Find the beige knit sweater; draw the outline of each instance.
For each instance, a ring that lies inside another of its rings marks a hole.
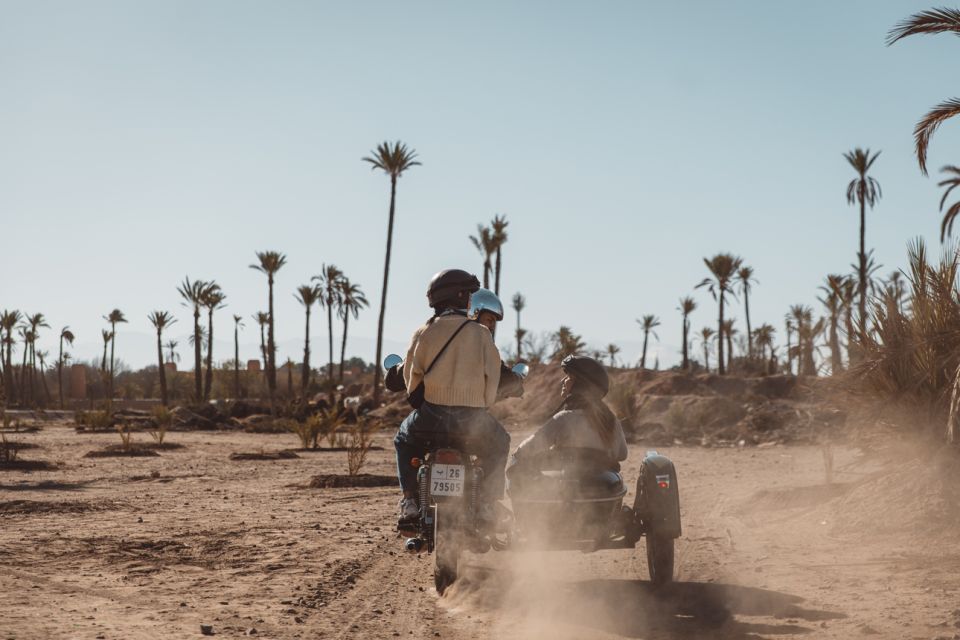
[[[412,392],[422,380],[425,386],[424,400],[433,404],[445,406],[488,407],[495,403],[500,373],[500,356],[490,332],[483,326],[460,315],[451,314],[439,317],[418,329],[414,334],[404,365],[404,377],[408,391]],[[456,336],[424,379],[424,373],[447,341],[463,322],[469,322]]]

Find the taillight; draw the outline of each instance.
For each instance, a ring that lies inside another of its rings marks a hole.
[[[656,478],[657,486],[662,489],[670,489],[670,475],[657,475]]]
[[[421,462],[420,458],[416,457],[415,457],[410,460],[411,467],[418,468],[421,466]]]
[[[669,483],[667,482],[662,481],[658,483],[658,485],[661,489],[665,489],[669,488]]]
[[[460,464],[462,460],[461,452],[450,449],[441,449],[436,452],[435,457],[435,462],[442,464]]]

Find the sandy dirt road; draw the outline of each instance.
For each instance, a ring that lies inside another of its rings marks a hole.
[[[78,434],[64,425],[16,438],[40,447],[23,451],[22,457],[60,462],[58,470],[28,473],[0,471],[0,638],[200,638],[201,623],[212,625],[215,636],[278,638],[723,638],[953,638],[960,630],[960,540],[954,532],[901,521],[873,486],[896,486],[904,465],[895,452],[865,454],[853,447],[836,447],[833,485],[826,485],[820,448],[779,446],[757,449],[661,448],[678,464],[685,534],[677,543],[677,583],[657,591],[648,583],[643,549],[599,552],[495,553],[467,557],[463,579],[441,599],[432,587],[432,557],[405,555],[393,530],[396,489],[305,489],[311,474],[345,471],[345,453],[301,453],[297,460],[229,461],[230,452],[293,447],[293,436],[234,433],[170,433],[167,439],[186,446],[154,458],[83,458],[83,453],[117,440],[115,435]],[[385,433],[364,472],[394,473],[389,437]],[[634,446],[623,473],[632,486],[644,448]]]

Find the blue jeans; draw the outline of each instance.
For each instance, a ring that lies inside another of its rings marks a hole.
[[[510,446],[510,436],[499,422],[483,408],[438,406],[424,401],[420,409],[413,410],[401,424],[394,440],[397,456],[398,476],[402,490],[410,495],[417,495],[417,470],[409,462],[414,457],[422,458],[429,449],[437,447],[453,447],[465,453],[478,456],[484,472],[484,480],[480,491],[486,500],[493,501],[502,499],[505,479],[504,472]]]

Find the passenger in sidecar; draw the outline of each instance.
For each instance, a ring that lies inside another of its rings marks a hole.
[[[518,533],[536,531],[568,539],[594,539],[609,532],[615,525],[622,508],[622,500],[627,491],[619,471],[619,462],[627,458],[626,440],[620,423],[602,400],[609,390],[609,379],[603,366],[591,357],[569,356],[560,364],[565,374],[561,387],[562,403],[555,415],[535,433],[522,442],[512,456],[507,468],[508,491],[514,508]]]

